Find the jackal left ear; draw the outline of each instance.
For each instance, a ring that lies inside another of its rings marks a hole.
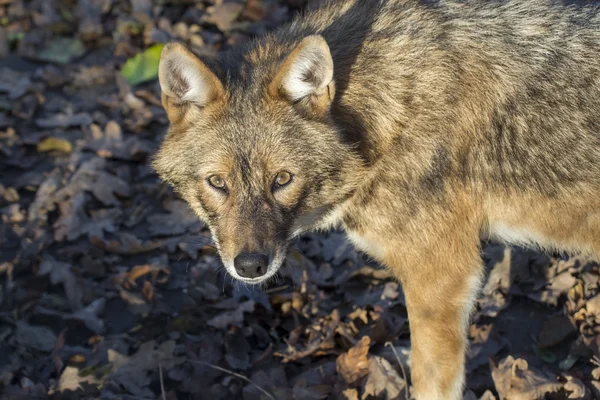
[[[223,95],[223,86],[217,77],[203,62],[184,46],[175,42],[166,44],[161,53],[158,75],[162,93],[162,102],[172,123],[180,120],[185,107],[180,107],[184,104],[194,104],[199,107],[204,108]]]
[[[272,95],[282,97],[293,103],[305,102],[312,107],[322,111],[326,111],[334,98],[335,88],[333,77],[333,62],[329,48],[323,37],[319,35],[312,35],[303,39],[285,60],[276,75],[269,88]]]

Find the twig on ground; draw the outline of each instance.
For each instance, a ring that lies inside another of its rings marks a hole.
[[[185,359],[189,362],[208,366],[209,367],[231,375],[241,379],[254,386],[263,393],[269,398],[273,400],[278,400],[267,391],[255,383],[245,376],[232,371],[222,367],[220,367],[210,363],[198,360]]]
[[[402,372],[403,378],[406,384],[405,397],[406,400],[409,400],[409,386],[407,378],[407,375],[400,357],[396,349],[393,344],[389,341],[385,343],[385,346],[390,346],[397,360]]]
[[[159,362],[159,375],[160,383],[162,398],[164,400],[166,400],[166,395],[164,385],[163,374],[162,369],[162,365],[160,361]]]

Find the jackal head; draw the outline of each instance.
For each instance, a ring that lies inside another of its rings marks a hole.
[[[335,93],[332,58],[327,44],[321,36],[310,36],[285,46],[263,42],[236,53],[226,54],[213,63],[203,62],[182,45],[174,43],[166,45],[161,55],[159,74],[163,103],[170,121],[170,128],[152,165],[162,178],[172,184],[210,229],[224,265],[233,277],[249,283],[259,283],[274,275],[283,263],[289,242],[294,236],[323,224],[332,210],[351,194],[355,187],[353,177],[361,164],[352,147],[344,142],[330,115]]]

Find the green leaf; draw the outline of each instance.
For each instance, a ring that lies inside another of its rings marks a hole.
[[[49,43],[49,45],[39,52],[36,56],[37,59],[44,61],[60,64],[68,64],[76,58],[79,57],[85,53],[85,47],[82,41],[77,39],[61,37],[53,40]]]
[[[37,146],[37,152],[59,151],[65,153],[70,153],[72,150],[72,146],[70,142],[66,140],[58,138],[52,137],[48,137],[41,141]]]
[[[165,44],[157,44],[129,59],[128,59],[121,70],[121,73],[128,83],[132,85],[136,85],[143,82],[156,79],[158,75],[158,68],[161,52]]]

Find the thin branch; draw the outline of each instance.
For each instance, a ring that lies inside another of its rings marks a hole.
[[[185,359],[189,362],[198,364],[205,365],[214,369],[231,375],[243,380],[252,385],[262,392],[269,398],[273,400],[278,400],[267,391],[255,383],[245,376],[237,373],[233,371],[226,369],[204,361]]]
[[[159,360],[159,374],[161,391],[163,400],[167,400],[166,397],[166,395],[164,385],[163,375],[162,366],[161,362]]]
[[[390,346],[397,360],[402,372],[403,378],[406,384],[405,395],[405,400],[409,400],[409,386],[407,378],[407,375],[400,357],[396,349],[392,343],[388,341],[388,342],[385,343],[385,346]]]

